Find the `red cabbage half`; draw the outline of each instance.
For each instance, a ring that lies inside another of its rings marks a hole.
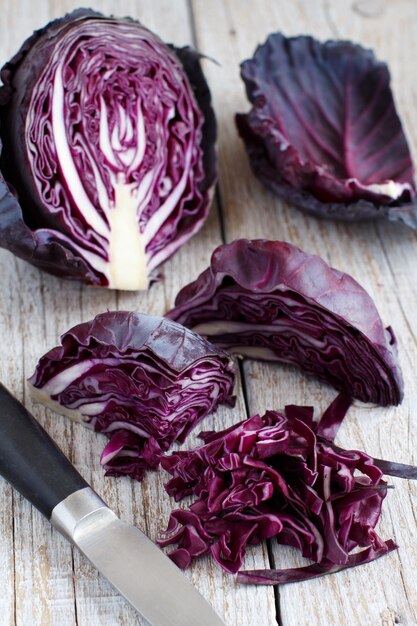
[[[281,361],[298,365],[304,371],[363,401],[386,405],[401,403],[403,386],[400,371],[396,357],[396,341],[391,328],[385,329],[372,299],[352,277],[328,266],[320,257],[308,254],[289,243],[263,240],[237,240],[229,244],[220,246],[213,253],[210,266],[194,281],[180,291],[175,301],[176,307],[168,313],[169,317],[205,336],[222,348],[244,357]]]
[[[264,416],[257,415],[220,432],[201,433],[206,444],[191,451],[180,451],[162,459],[162,465],[173,477],[166,485],[166,491],[178,501],[191,494],[195,497],[188,509],[179,509],[171,512],[166,538],[160,540],[161,545],[178,544],[170,556],[181,568],[186,568],[194,557],[210,552],[217,562],[228,572],[236,573],[241,567],[247,546],[274,537],[279,543],[297,548],[317,565],[299,569],[244,573],[237,579],[242,582],[275,583],[302,580],[371,560],[397,547],[394,542],[382,540],[374,530],[380,515],[387,488],[382,471],[365,452],[335,448],[332,439],[349,406],[349,398],[341,394],[327,410],[319,423],[313,421],[313,407],[287,406],[284,413],[268,410]],[[352,549],[365,548],[359,555],[351,555]]]
[[[107,18],[97,12],[81,9],[52,22],[32,35],[2,70],[1,77],[4,84],[0,89],[0,135],[3,146],[0,180],[0,245],[37,266],[61,277],[81,280],[88,284],[123,289],[144,289],[155,276],[155,270],[201,227],[208,214],[211,192],[216,176],[215,139],[216,129],[209,91],[199,64],[199,55],[188,48],[179,49],[166,45],[155,35],[132,19]]]
[[[55,347],[42,357],[29,381],[34,398],[55,410],[83,423],[96,431],[105,433],[111,439],[102,454],[102,461],[111,475],[127,474],[141,480],[145,468],[157,469],[162,454],[176,441],[182,442],[195,425],[221,403],[233,404],[234,368],[229,357],[207,341],[180,325],[167,319],[132,312],[116,311],[97,315],[94,320],[74,326],[61,337],[62,346]]]
[[[411,227],[417,227],[417,208],[412,159],[390,89],[390,77],[387,65],[376,60],[373,52],[346,41],[330,41],[321,43],[308,36],[287,38],[279,33],[269,35],[265,44],[258,47],[253,58],[242,63],[241,73],[252,108],[249,114],[238,114],[236,119],[239,132],[245,143],[254,173],[275,193],[302,210],[318,217],[351,220],[383,217],[404,222]]]

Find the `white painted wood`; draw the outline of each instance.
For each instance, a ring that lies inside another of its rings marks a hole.
[[[0,274],[2,278],[0,297],[0,336],[2,340],[2,357],[0,361],[0,379],[24,402],[63,449],[81,473],[124,520],[135,524],[155,540],[159,531],[166,526],[171,508],[175,506],[162,488],[169,476],[163,472],[149,476],[140,484],[127,478],[105,478],[98,459],[107,439],[31,403],[25,392],[25,379],[31,375],[39,357],[58,342],[59,335],[75,324],[86,320],[107,309],[133,309],[162,315],[172,304],[179,287],[193,278],[208,262],[211,252],[222,240],[215,206],[203,231],[184,247],[162,269],[165,279],[146,293],[135,294],[85,288],[75,283],[65,282],[41,272],[0,249]],[[81,555],[53,530],[42,516],[0,479],[1,512],[0,517],[0,624],[7,626],[137,626],[146,624]],[[275,624],[275,606],[273,590],[236,586],[233,577],[224,573],[209,559],[202,559],[187,573],[201,592],[230,626]],[[186,0],[122,1],[103,0],[89,3],[102,13],[135,16],[166,40],[181,45],[192,44],[191,18]],[[6,9],[0,24],[0,64],[8,59],[32,30],[78,6],[77,1],[18,0]],[[245,415],[242,395],[240,391],[236,412],[224,408],[206,421],[207,428],[227,426]],[[268,555],[262,547],[251,551],[247,561],[251,567],[268,567]],[[144,573],[138,571],[138,585]]]
[[[320,38],[348,37],[372,47],[390,64],[398,107],[407,130],[414,158],[417,162],[417,130],[415,73],[417,6],[413,0],[310,1],[260,0],[170,0],[97,0],[89,4],[101,12],[135,16],[166,40],[182,45],[193,43],[194,31],[200,51],[221,63],[204,62],[219,122],[220,191],[227,240],[242,236],[284,238],[324,257],[335,266],[352,274],[373,294],[383,318],[396,329],[406,385],[405,401],[399,408],[373,409],[358,404],[352,411],[337,440],[342,446],[362,448],[378,456],[415,464],[417,388],[415,382],[417,336],[415,262],[416,236],[399,226],[387,224],[348,225],[320,222],[282,204],[253,178],[233,121],[234,112],[248,109],[237,66],[275,29],[287,34],[310,33]],[[150,475],[140,484],[126,478],[106,479],[97,461],[106,439],[32,404],[26,396],[24,383],[40,355],[56,343],[61,332],[107,308],[134,309],[161,315],[172,305],[177,291],[207,265],[211,252],[222,240],[215,206],[205,228],[162,268],[165,279],[145,294],[117,293],[86,288],[48,276],[0,249],[0,335],[1,341],[0,378],[30,408],[79,469],[122,518],[139,526],[154,540],[166,523],[172,503],[163,491],[164,473]],[[143,621],[94,569],[55,532],[41,516],[0,479],[0,622],[2,626],[105,626],[142,625]],[[306,583],[279,588],[279,626],[385,626],[417,624],[417,592],[413,577],[417,558],[416,484],[398,480],[388,495],[379,529],[381,536],[395,538],[401,549],[371,565]],[[274,594],[271,588],[236,586],[233,577],[224,573],[208,558],[198,561],[188,575],[230,626],[276,626]],[[251,413],[292,403],[309,403],[323,410],[335,393],[287,367],[247,362],[244,369]],[[12,3],[3,2],[0,26],[0,64],[7,59],[33,29],[78,6],[76,0],[16,0]],[[236,410],[221,410],[205,422],[207,428],[227,426],[246,415],[240,390]],[[245,562],[246,568],[268,567],[268,557],[264,545],[250,551]],[[274,558],[279,567],[303,562],[292,550],[273,546]]]
[[[417,324],[415,315],[416,299],[415,267],[416,235],[400,226],[388,224],[336,224],[308,218],[278,200],[261,186],[251,174],[243,146],[233,126],[233,113],[249,109],[239,76],[238,63],[252,55],[257,45],[265,40],[268,33],[280,30],[289,35],[308,33],[322,39],[338,37],[351,39],[374,48],[379,57],[389,62],[398,107],[405,124],[415,162],[417,158],[417,141],[415,72],[417,4],[406,0],[394,2],[375,1],[349,2],[338,0],[319,2],[246,2],[234,0],[213,0],[209,5],[202,0],[193,0],[193,6],[199,50],[220,62],[220,67],[206,62],[205,69],[212,91],[219,122],[220,188],[227,241],[241,237],[259,237],[289,240],[310,252],[318,253],[336,267],[352,274],[374,297],[382,316],[396,331],[406,387],[404,403],[399,407],[383,409],[358,404],[351,411],[338,439],[341,446],[363,449],[377,456],[415,464],[417,387],[415,381]],[[378,531],[384,537],[393,537],[400,545],[399,551],[369,565],[305,583],[279,587],[279,613],[282,626],[372,625],[417,624],[417,590],[414,573],[417,555],[416,534],[416,485],[412,482],[390,479],[395,488],[388,493]],[[251,414],[288,403],[311,404],[323,410],[335,394],[331,389],[306,378],[292,368],[262,363],[246,362],[244,368]],[[277,567],[295,566],[304,562],[293,550],[273,545],[273,552]]]

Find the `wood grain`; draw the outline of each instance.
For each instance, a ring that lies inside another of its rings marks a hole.
[[[415,383],[417,322],[415,316],[415,283],[416,235],[402,227],[389,224],[350,224],[323,222],[305,216],[280,201],[262,187],[252,176],[244,150],[233,125],[234,112],[249,110],[238,69],[239,62],[249,57],[270,32],[281,31],[288,35],[310,33],[321,39],[348,38],[375,49],[377,56],[388,61],[392,72],[395,95],[415,160],[417,156],[416,89],[413,83],[413,56],[417,5],[412,2],[302,2],[256,2],[256,10],[250,10],[246,3],[229,0],[217,0],[210,3],[210,11],[202,0],[193,0],[197,37],[200,50],[220,62],[220,67],[205,63],[205,69],[212,90],[219,123],[220,192],[227,241],[240,237],[283,239],[324,257],[330,264],[351,274],[373,295],[384,320],[393,325],[398,337],[401,364],[405,375],[406,397],[401,407],[384,409],[355,404],[339,436],[340,445],[365,450],[374,455],[415,463],[416,417],[412,407],[416,405],[417,388]],[[417,596],[412,564],[416,559],[415,525],[416,483],[391,479],[394,488],[387,497],[379,529],[382,537],[394,537],[400,546],[398,552],[367,566],[301,584],[281,586],[278,599],[280,622],[283,626],[417,624]],[[331,389],[308,379],[292,368],[263,363],[245,362],[244,369],[249,408],[252,414],[289,403],[312,404],[322,411],[335,394]],[[278,568],[303,564],[303,559],[293,550],[272,543],[273,559]]]
[[[154,539],[166,523],[173,504],[163,491],[164,473],[150,475],[140,484],[128,479],[106,479],[97,461],[106,439],[32,404],[25,392],[25,379],[31,374],[38,358],[58,341],[59,335],[71,326],[107,309],[134,309],[160,315],[172,306],[177,290],[207,266],[213,248],[223,241],[245,236],[285,239],[322,256],[331,264],[352,274],[374,296],[383,319],[392,324],[397,334],[407,393],[401,407],[384,409],[355,404],[337,442],[406,463],[415,463],[417,386],[415,382],[417,334],[416,235],[399,226],[387,224],[350,225],[316,221],[283,204],[263,188],[252,175],[233,122],[235,112],[248,110],[238,66],[271,31],[282,30],[285,34],[310,33],[320,38],[346,37],[374,48],[379,57],[389,62],[397,104],[417,162],[417,130],[415,73],[417,6],[413,0],[306,1],[192,0],[97,0],[88,4],[103,12],[136,17],[164,39],[180,45],[195,44],[201,52],[219,62],[205,61],[204,66],[211,88],[219,124],[219,206],[215,205],[204,229],[163,266],[164,279],[147,293],[136,294],[89,289],[53,278],[0,250],[0,336],[2,340],[0,379],[30,408],[87,480],[124,520],[134,523]],[[400,545],[400,550],[370,565],[306,583],[281,587],[275,597],[272,588],[237,586],[233,577],[225,574],[207,558],[199,560],[188,574],[229,626],[370,626],[417,625],[417,590],[413,579],[417,555],[416,484],[392,479],[395,489],[389,492],[378,531],[384,537],[393,537]],[[0,479],[0,626],[138,626],[145,623],[80,554],[71,548],[28,503]],[[246,398],[251,414],[288,403],[312,404],[323,411],[335,392],[288,367],[247,361],[243,368]],[[75,0],[17,0],[4,4],[0,26],[0,63],[8,59],[30,32],[78,5]],[[206,420],[207,428],[224,427],[245,416],[244,388],[240,384],[236,410],[223,409]],[[279,568],[303,562],[295,551],[272,544],[272,560]],[[245,568],[267,568],[270,563],[266,545],[249,551]]]
[[[25,392],[25,379],[30,376],[39,357],[58,342],[59,335],[73,325],[86,320],[107,309],[135,309],[147,313],[162,314],[170,307],[181,284],[190,280],[207,265],[212,250],[222,242],[217,210],[215,206],[203,231],[163,267],[164,280],[145,294],[88,289],[74,283],[63,282],[33,268],[4,251],[0,251],[0,271],[4,279],[0,299],[0,326],[3,339],[8,338],[8,348],[2,356],[0,379],[20,397],[67,454],[80,472],[123,519],[137,525],[155,540],[167,523],[170,510],[175,506],[162,488],[168,474],[151,475],[141,484],[126,478],[106,479],[98,462],[105,438],[31,403]],[[0,570],[1,603],[4,608],[0,624],[22,626],[99,626],[140,625],[145,623],[78,551],[72,549],[27,502],[0,480],[4,503],[15,501],[14,508],[3,506],[0,521],[2,533],[0,556],[4,556]],[[246,624],[274,624],[275,606],[273,590],[235,586],[234,578],[225,574],[210,559],[202,559],[188,574],[196,586],[224,619],[227,626]],[[192,44],[191,16],[187,2],[162,0],[157,2],[94,2],[93,7],[103,12],[136,17],[166,40],[181,45]],[[54,2],[52,10],[46,1],[40,4],[41,19],[37,20],[29,4],[22,1],[8,16],[12,25],[19,23],[19,38],[2,40],[1,61],[6,60],[22,40],[34,29],[76,7],[77,2]],[[229,426],[237,415],[225,408],[207,422],[208,428]],[[252,567],[268,567],[268,557],[264,549],[255,549],[248,557]],[[244,403],[240,392],[236,412],[244,417]],[[23,9],[30,10],[26,20]],[[138,580],[144,574],[138,571]]]

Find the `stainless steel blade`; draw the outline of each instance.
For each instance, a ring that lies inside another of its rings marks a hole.
[[[126,599],[154,626],[226,626],[196,589],[163,552],[138,529],[127,524],[120,520],[95,493],[92,489],[87,488],[74,493],[54,508],[50,522],[63,534],[72,541]]]

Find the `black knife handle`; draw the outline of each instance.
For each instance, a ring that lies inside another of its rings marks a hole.
[[[15,397],[0,383],[0,474],[44,515],[50,520],[52,511],[56,505],[74,492],[89,486],[44,429]]]

